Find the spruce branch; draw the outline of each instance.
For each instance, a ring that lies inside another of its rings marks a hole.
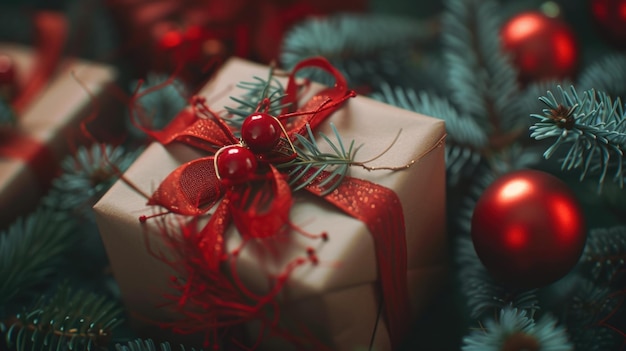
[[[615,279],[618,274],[626,272],[626,226],[616,226],[608,228],[597,228],[590,231],[585,248],[580,260],[583,267],[587,267],[589,272],[594,280],[603,282],[606,284],[616,283],[617,279]]]
[[[122,146],[102,145],[95,144],[90,147],[80,147],[74,155],[66,157],[61,163],[62,175],[54,180],[50,192],[43,198],[42,203],[59,211],[71,211],[88,215],[92,205],[109,189],[118,178],[118,171],[125,171],[141,152],[142,148],[132,151],[127,151]]]
[[[317,142],[309,125],[307,123],[307,137],[296,134],[297,139],[294,145],[297,156],[294,160],[276,166],[279,168],[288,168],[289,182],[294,191],[303,189],[317,178],[322,172],[326,171],[330,172],[330,176],[317,185],[324,189],[323,194],[328,194],[338,187],[349,171],[350,166],[355,164],[354,158],[358,149],[354,147],[354,140],[346,148],[335,126],[331,122],[331,128],[335,136],[336,142],[333,142],[329,137],[322,133],[319,134],[332,150],[332,152],[322,152]]]
[[[230,116],[225,120],[230,124],[237,127],[238,131],[246,117],[258,110],[267,98],[267,106],[262,106],[267,108],[267,113],[276,117],[285,108],[290,105],[282,103],[284,97],[286,96],[284,86],[274,76],[274,71],[272,67],[268,78],[264,79],[257,76],[253,77],[254,81],[246,81],[238,83],[236,87],[245,90],[244,94],[238,97],[229,97],[240,105],[233,108],[228,106],[224,107]]]
[[[320,18],[313,18],[303,22],[288,32],[284,39],[281,59],[282,65],[289,69],[303,59],[316,56],[322,56],[326,58],[347,77],[350,86],[354,86],[383,81],[391,77],[399,77],[406,73],[413,45],[432,40],[434,36],[434,27],[430,23],[382,15],[362,14],[338,14]],[[334,82],[331,76],[318,70],[303,70],[302,74],[311,79],[331,86]]]
[[[446,99],[428,94],[427,92],[422,91],[418,93],[409,88],[397,87],[393,88],[387,84],[382,84],[380,93],[373,94],[372,98],[401,108],[444,120],[449,137],[447,141],[453,143],[477,149],[485,147],[488,141],[487,136],[482,128],[471,118],[466,115],[462,115]]]
[[[115,345],[115,351],[178,351],[196,351],[196,348],[187,348],[183,345],[181,345],[177,348],[172,348],[169,342],[163,342],[159,344],[155,344],[153,340],[149,339],[137,339],[123,344],[119,344],[119,343]]]
[[[445,49],[444,58],[448,66],[448,86],[451,92],[451,101],[459,107],[462,114],[472,116],[482,128],[492,135],[499,135],[517,129],[520,123],[514,102],[518,93],[517,74],[510,61],[500,48],[499,31],[501,20],[497,5],[494,1],[464,0],[448,0],[446,4],[447,8],[443,20],[443,41]]]
[[[578,80],[578,86],[581,91],[593,89],[604,92],[610,96],[626,99],[626,85],[623,83],[626,82],[626,54],[613,54],[602,58],[594,62],[584,69],[581,73]]]
[[[544,152],[544,157],[548,159],[555,154],[558,148],[565,145],[570,146],[561,162],[561,169],[566,170],[581,169],[580,177],[581,181],[590,173],[597,174],[600,188],[610,170],[614,171],[612,179],[623,188],[624,178],[623,161],[624,155],[623,150],[626,145],[626,130],[625,115],[622,104],[619,98],[614,101],[605,93],[592,90],[587,90],[580,96],[574,87],[570,87],[569,92],[558,86],[558,98],[549,90],[546,95],[538,98],[549,107],[544,109],[542,114],[532,114],[531,116],[540,120],[530,127],[532,137],[538,140],[556,138],[552,145]]]
[[[28,289],[47,281],[55,275],[69,250],[74,246],[76,239],[74,235],[75,225],[74,221],[64,213],[55,212],[51,210],[41,208],[28,216],[18,219],[4,232],[0,234],[0,313],[15,297],[28,295]]]
[[[66,285],[61,285],[51,297],[42,297],[29,309],[25,309],[11,320],[7,322],[6,340],[9,347],[14,347],[16,351],[36,350],[45,351],[84,350],[90,351],[100,350],[108,346],[114,329],[122,323],[120,316],[122,311],[115,302],[109,301],[104,297],[82,291],[74,291]]]
[[[596,284],[596,283],[584,278],[579,281],[569,304],[565,312],[565,319],[568,329],[579,331],[572,335],[572,340],[578,349],[583,350],[592,350],[596,351],[616,349],[620,340],[619,335],[612,330],[603,325],[603,319],[610,315],[614,309],[618,308],[618,300],[608,286]]]
[[[503,308],[509,305],[518,308],[528,310],[539,310],[537,294],[538,290],[534,289],[521,291],[508,289],[493,280],[476,254],[471,239],[464,237],[458,237],[457,242],[456,255],[461,288],[467,300],[467,305],[469,309],[470,317],[476,319],[480,318],[489,312]]]

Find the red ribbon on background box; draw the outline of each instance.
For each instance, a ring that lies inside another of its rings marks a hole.
[[[190,320],[170,325],[182,332],[201,332],[216,327],[233,325],[260,316],[262,306],[267,305],[277,308],[273,300],[286,281],[291,270],[307,261],[303,259],[294,261],[277,280],[273,289],[266,296],[258,296],[247,290],[236,276],[231,280],[220,271],[221,264],[228,260],[224,245],[224,233],[232,222],[245,240],[276,235],[292,228],[288,223],[293,196],[284,175],[269,162],[263,180],[256,180],[254,188],[248,184],[224,185],[216,173],[215,159],[222,148],[235,144],[234,137],[225,123],[201,102],[199,106],[182,111],[167,127],[160,131],[143,130],[163,145],[179,141],[212,154],[181,165],[166,177],[149,199],[148,204],[161,206],[173,213],[192,216],[202,215],[219,202],[216,210],[204,227],[196,234],[190,226],[184,227],[177,249],[184,251],[182,269],[186,276],[186,282],[172,281],[180,296],[175,296],[182,313]],[[365,223],[373,237],[383,296],[384,310],[392,344],[397,347],[407,331],[409,320],[409,302],[407,284],[407,259],[403,210],[398,197],[392,190],[365,180],[345,176],[337,188],[326,194],[322,185],[329,173],[323,172],[305,188],[308,192],[325,200],[347,214]],[[335,111],[348,98],[355,95],[348,88],[344,77],[324,58],[312,58],[299,63],[290,74],[285,97],[282,102],[290,105],[292,109],[285,108],[277,118],[286,119],[284,127],[289,138],[294,141],[296,134],[305,135],[307,123],[313,130]],[[296,82],[296,72],[306,68],[324,69],[335,77],[335,85],[318,93],[302,106],[298,106],[297,98],[301,85]],[[199,116],[204,107],[205,116]],[[258,195],[263,191],[270,196]]]
[[[57,67],[61,57],[67,34],[67,22],[65,16],[59,13],[46,11],[34,13],[33,24],[36,34],[35,63],[23,86],[19,86],[13,72],[13,81],[3,83],[13,85],[6,90],[16,95],[7,97],[11,100],[11,107],[19,118],[45,86]],[[19,160],[27,164],[36,176],[43,189],[47,188],[56,174],[54,170],[57,158],[51,150],[40,141],[28,135],[28,131],[22,131],[17,128],[7,128],[0,131],[0,157]],[[11,69],[16,70],[15,63],[11,62]]]

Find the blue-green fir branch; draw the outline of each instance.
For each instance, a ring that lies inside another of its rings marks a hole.
[[[574,351],[574,345],[570,342],[568,333],[564,327],[557,324],[557,320],[550,315],[546,315],[537,321],[533,318],[533,312],[528,313],[525,309],[512,308],[507,306],[501,310],[497,319],[488,319],[481,328],[473,331],[463,339],[462,351],[481,351],[516,350],[539,350],[562,351]]]
[[[63,211],[71,211],[83,214],[91,209],[92,205],[108,190],[119,177],[118,171],[124,172],[140,153],[141,149],[129,152],[120,146],[104,145],[95,144],[90,147],[80,147],[74,155],[66,157],[61,163],[62,175],[53,181],[51,190],[42,201],[45,205]]]
[[[576,346],[576,350],[590,350],[594,351],[611,350],[617,349],[621,340],[618,334],[601,323],[609,315],[619,306],[619,298],[609,286],[597,284],[585,278],[580,279],[567,307],[565,317],[565,321],[569,330],[576,330],[577,332],[572,334],[572,340]]]
[[[490,275],[476,254],[471,239],[460,236],[457,240],[456,256],[456,260],[461,289],[465,296],[470,317],[476,319],[480,318],[491,313],[495,310],[511,305],[517,308],[532,310],[539,310],[537,293],[537,289],[521,291],[510,290],[495,281]]]
[[[47,209],[41,208],[26,217],[19,218],[4,232],[0,233],[0,319],[11,301],[18,296],[27,296],[36,293],[28,290],[34,286],[41,288],[41,284],[45,283],[58,273],[67,253],[73,248],[76,242],[74,221],[64,213],[56,212]]]
[[[291,161],[276,166],[289,169],[288,173],[289,177],[289,183],[295,191],[302,189],[313,182],[323,172],[329,172],[329,176],[317,185],[323,189],[323,194],[327,194],[335,190],[348,173],[351,165],[355,164],[354,158],[359,148],[354,146],[354,140],[346,148],[336,127],[331,123],[331,128],[334,134],[336,142],[332,140],[323,133],[319,133],[320,136],[331,149],[330,153],[321,151],[317,142],[309,125],[307,125],[307,136],[296,135],[297,139],[294,145],[298,157]]]
[[[282,109],[289,106],[289,104],[284,104],[283,99],[286,95],[285,90],[281,82],[276,79],[273,75],[273,70],[270,70],[270,76],[266,79],[255,76],[253,77],[254,81],[246,81],[238,83],[236,87],[244,90],[243,95],[236,97],[230,97],[234,102],[238,103],[238,107],[232,107],[226,106],[225,108],[229,115],[225,120],[230,124],[235,126],[238,131],[246,117],[258,110],[264,99],[268,98],[269,104],[264,106],[269,114],[275,116],[279,115]]]
[[[443,20],[443,31],[444,55],[448,68],[447,78],[452,101],[462,113],[473,117],[481,127],[489,133],[499,134],[519,127],[520,119],[514,103],[518,93],[517,74],[509,59],[501,50],[499,35],[498,36],[501,20],[497,4],[492,1],[470,0],[447,0],[446,4],[447,8]]]
[[[42,297],[29,309],[25,309],[5,324],[6,333],[6,340],[9,347],[19,351],[35,350],[44,351],[86,350],[91,351],[101,350],[107,347],[112,337],[113,330],[123,322],[121,318],[122,310],[115,301],[110,301],[105,297],[82,291],[74,291],[66,285],[61,285],[51,297]]]
[[[549,108],[543,109],[543,114],[532,114],[531,116],[540,120],[530,127],[532,137],[538,140],[555,138],[553,143],[544,153],[544,158],[549,159],[562,146],[569,148],[560,162],[563,170],[581,169],[581,181],[589,174],[597,175],[600,187],[611,171],[611,178],[622,187],[624,182],[624,174],[623,163],[624,155],[623,150],[626,145],[626,128],[625,115],[622,104],[619,98],[614,101],[605,93],[592,90],[586,90],[581,97],[573,86],[567,91],[559,86],[557,96],[550,91],[539,99]]]
[[[540,150],[526,146],[524,146],[518,142],[510,145],[506,148],[498,150],[489,155],[488,162],[490,167],[495,174],[500,175],[513,171],[518,170],[536,167],[541,160]]]
[[[178,347],[172,347],[169,342],[164,342],[157,344],[152,340],[150,339],[138,339],[123,344],[119,343],[115,345],[115,351],[196,351],[196,348],[187,348],[183,345],[179,345]]]
[[[141,125],[149,129],[163,129],[179,112],[185,108],[188,103],[189,94],[188,89],[181,81],[174,79],[169,84],[165,84],[170,77],[152,73],[147,76],[146,80],[141,82],[142,84],[137,93],[140,94],[144,92],[148,89],[155,89],[149,93],[142,96],[137,100],[134,113]],[[130,118],[127,118],[128,124],[128,129],[133,137],[143,140],[146,136],[144,132],[138,129],[130,123]],[[131,91],[135,91],[140,81],[135,81],[130,84]],[[156,90],[155,87],[163,85]]]
[[[584,69],[579,76],[577,85],[580,91],[593,89],[605,92],[608,96],[619,97],[622,99],[626,99],[626,73],[626,54],[613,54],[595,61]]]
[[[591,230],[588,236],[584,251],[579,262],[587,268],[594,280],[604,285],[616,283],[616,280],[626,272],[626,226],[616,226],[608,228],[598,228]]]
[[[389,16],[368,14],[337,14],[319,18],[313,18],[302,22],[287,33],[282,45],[281,62],[285,68],[290,69],[303,59],[316,56],[322,56],[326,58],[347,77],[350,86],[371,85],[390,77],[399,77],[406,74],[411,53],[415,45],[432,39],[434,32],[433,27],[429,23]],[[331,76],[319,70],[303,70],[303,74],[313,80],[329,85],[334,84]]]

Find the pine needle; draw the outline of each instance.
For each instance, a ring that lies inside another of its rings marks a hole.
[[[40,209],[30,215],[19,219],[10,226],[8,230],[0,234],[0,286],[0,308],[7,305],[18,296],[28,294],[28,289],[46,282],[52,278],[59,272],[59,268],[69,250],[74,246],[76,239],[74,235],[75,225],[74,221],[65,214],[46,209]]]

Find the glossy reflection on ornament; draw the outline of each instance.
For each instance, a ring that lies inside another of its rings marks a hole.
[[[533,170],[523,170],[506,174],[495,181],[485,190],[475,207],[472,219],[471,235],[477,255],[486,268],[496,280],[504,284],[520,288],[531,288],[538,287],[551,283],[567,274],[577,262],[584,248],[586,233],[582,210],[574,195],[565,183],[550,174]]]

